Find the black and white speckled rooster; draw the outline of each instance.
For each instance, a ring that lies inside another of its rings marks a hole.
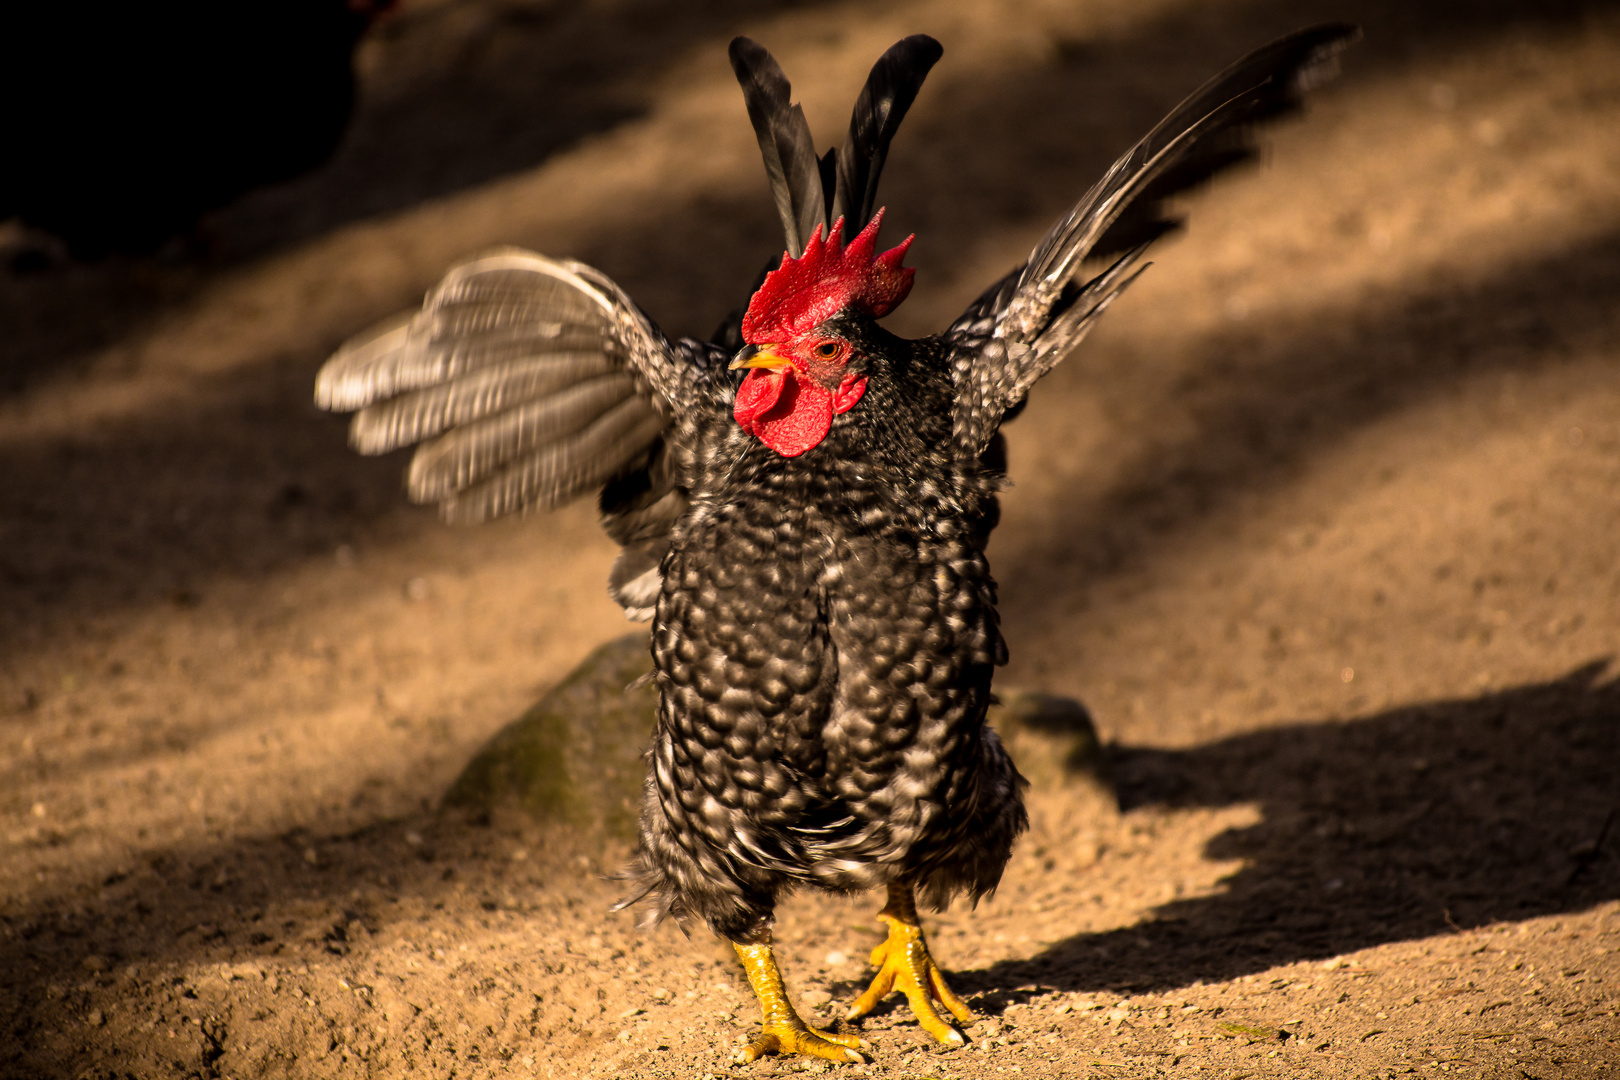
[[[633,616],[650,617],[660,708],[651,747],[635,879],[654,914],[701,920],[734,944],[764,1011],[763,1029],[742,1059],[779,1051],[859,1062],[857,1037],[809,1028],[786,999],[769,931],[777,897],[800,884],[841,891],[886,888],[888,937],[873,955],[879,974],[848,1012],[857,1019],[898,987],[933,1038],[958,1045],[971,1014],[929,955],[915,906],[993,890],[1025,821],[1020,776],[985,719],[993,669],[1006,659],[984,545],[997,513],[1001,424],[1131,282],[1145,245],[1172,226],[1161,200],[1253,152],[1251,126],[1294,108],[1356,30],[1324,25],[1268,44],[1207,83],[1121,158],[1013,271],[993,285],[943,334],[910,341],[878,325],[908,295],[914,271],[901,266],[909,241],[878,254],[877,182],[891,138],[942,48],[923,35],[897,42],[872,69],[843,146],[819,156],[782,72],[763,47],[740,37],[730,47],[786,232],[787,254],[713,341],[669,340],[615,284],[589,266],[518,250],[499,250],[455,267],[416,312],[353,339],[320,372],[316,401],[329,410],[356,410],[351,442],[367,454],[423,441],[409,467],[408,493],[459,522],[552,505],[596,488],[607,532],[624,547],[609,589]],[[1095,276],[1081,278],[1082,260],[1117,256]]]

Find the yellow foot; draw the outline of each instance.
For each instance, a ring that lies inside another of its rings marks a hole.
[[[867,1059],[854,1048],[861,1045],[859,1038],[810,1028],[787,1001],[785,989],[768,942],[748,945],[733,944],[762,1007],[763,1019],[762,1032],[737,1056],[738,1063],[749,1063],[767,1054],[793,1054],[817,1057],[837,1062],[864,1063]]]
[[[854,1048],[861,1044],[857,1037],[841,1035],[809,1027],[795,1015],[794,1022],[780,1023],[766,1022],[761,1033],[737,1056],[738,1063],[749,1063],[767,1054],[794,1054],[818,1057],[837,1062],[862,1063],[867,1059]]]
[[[961,1031],[940,1015],[939,1005],[964,1026],[974,1021],[973,1013],[951,989],[928,951],[923,932],[920,926],[910,885],[890,885],[888,905],[877,916],[890,927],[888,938],[873,951],[870,962],[880,970],[868,988],[850,1007],[846,1018],[853,1020],[867,1015],[892,991],[897,989],[904,993],[920,1025],[938,1042],[960,1047],[967,1041]]]

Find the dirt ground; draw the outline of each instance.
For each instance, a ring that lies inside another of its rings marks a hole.
[[[0,289],[0,1075],[16,1077],[764,1076],[828,1065],[729,1061],[758,1015],[722,947],[609,913],[624,839],[522,816],[441,811],[439,799],[479,746],[626,624],[603,590],[613,551],[586,507],[474,529],[451,529],[401,496],[402,459],[361,460],[310,400],[314,371],[342,338],[419,297],[454,258],[511,242],[602,266],[674,333],[707,333],[742,294],[779,235],[724,44],[744,31],[778,53],[824,143],[835,136],[872,58],[903,33],[932,32],[947,49],[894,150],[885,184],[891,236],[916,231],[917,289],[891,325],[914,334],[943,326],[1179,96],[1252,45],[1311,20],[1353,18],[1367,36],[1304,120],[1277,130],[1266,162],[1189,200],[1190,225],[1009,429],[1015,483],[992,548],[1013,660],[1000,681],[1084,700],[1108,744],[1118,805],[1069,767],[1059,734],[1022,728],[1010,740],[1032,780],[1033,825],[993,900],[930,921],[938,955],[981,1018],[962,1051],[930,1047],[902,1006],[864,1024],[874,1061],[844,1074],[895,1078],[1437,1076],[1557,1080],[1620,1075],[1620,10],[1571,2],[1058,0],[663,4],[648,0],[410,0],[362,46],[363,106],[338,157],[315,175],[240,199],[164,255],[83,265],[14,258]],[[784,906],[778,940],[798,1000],[828,1018],[862,986],[878,900],[798,896]],[[0,241],[18,252],[39,241],[11,227]]]

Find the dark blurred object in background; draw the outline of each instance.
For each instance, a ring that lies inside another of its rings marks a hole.
[[[62,238],[76,257],[91,258],[113,252],[146,253],[194,227],[198,217],[253,187],[291,178],[326,161],[348,125],[355,97],[353,50],[372,20],[395,5],[393,0],[281,0],[247,4],[218,0],[169,0],[157,3],[93,0],[78,4],[28,3],[4,18],[5,60],[0,66],[0,100],[5,101],[5,166],[0,171],[0,220],[14,217]]]

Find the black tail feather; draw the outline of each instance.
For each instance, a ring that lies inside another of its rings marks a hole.
[[[730,47],[732,65],[743,90],[785,234],[787,251],[797,258],[818,223],[825,229],[842,216],[847,236],[866,226],[877,208],[877,187],[889,147],[929,71],[944,53],[941,44],[926,35],[912,35],[893,45],[875,64],[855,104],[849,130],[842,148],[830,148],[819,159],[801,109],[790,101],[791,87],[779,65],[764,47],[745,37],[735,38]]]
[[[802,109],[790,101],[791,86],[778,64],[765,48],[747,37],[737,37],[730,45],[729,56],[745,97],[748,113],[756,134],[786,238],[788,251],[795,257],[801,254],[816,225],[826,223],[827,201],[823,188],[824,163],[817,155]]]
[[[849,132],[838,160],[837,183],[828,218],[845,217],[847,233],[852,234],[864,227],[876,210],[877,186],[890,144],[933,65],[942,57],[943,49],[939,42],[926,35],[912,35],[891,46],[874,66],[854,106]]]

